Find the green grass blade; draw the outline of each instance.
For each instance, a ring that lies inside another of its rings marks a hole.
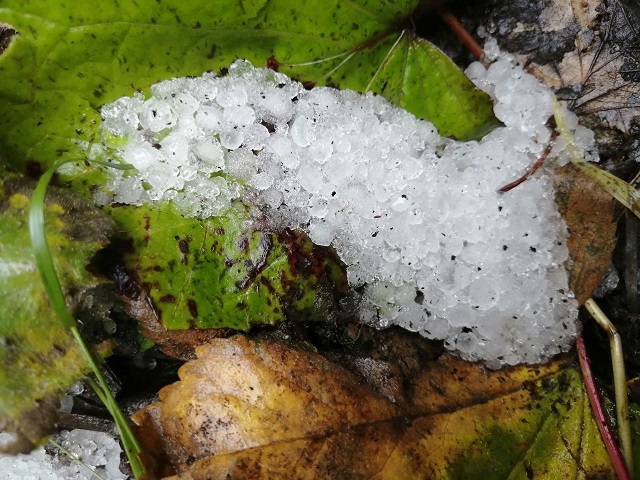
[[[559,104],[555,96],[551,96],[554,103],[554,116],[558,131],[567,143],[567,148],[571,162],[598,184],[606,191],[640,218],[640,193],[632,185],[604,170],[586,161],[575,144],[573,136],[567,125]]]
[[[70,328],[76,325],[75,319],[71,315],[67,307],[60,282],[58,278],[45,234],[44,217],[44,209],[46,188],[58,167],[53,167],[45,172],[40,179],[33,193],[29,213],[29,231],[37,266],[52,306],[65,327]]]
[[[133,472],[136,478],[142,478],[145,474],[145,470],[139,457],[141,450],[140,446],[132,431],[126,418],[120,409],[108,386],[90,349],[79,330],[76,322],[67,307],[62,289],[49,248],[46,236],[44,214],[46,189],[55,172],[63,164],[58,164],[46,171],[39,180],[33,193],[29,211],[29,231],[37,266],[41,276],[44,286],[53,308],[60,319],[63,327],[71,330],[85,358],[97,379],[97,383],[90,379],[89,382],[114,419],[119,430],[122,442]]]

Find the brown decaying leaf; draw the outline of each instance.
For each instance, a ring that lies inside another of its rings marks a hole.
[[[555,184],[557,205],[566,222],[569,233],[568,244],[570,259],[567,266],[571,288],[580,304],[584,303],[591,295],[600,282],[609,267],[616,239],[615,200],[597,184],[571,164],[556,170]]]
[[[157,462],[157,475],[175,475],[179,479],[366,478],[470,478],[469,474],[524,478],[531,474],[538,478],[592,478],[595,474],[607,479],[613,474],[588,408],[578,373],[563,359],[540,367],[522,366],[495,372],[445,354],[421,367],[414,378],[404,378],[406,398],[379,395],[364,376],[330,361],[316,351],[274,340],[252,341],[241,335],[197,347],[198,359],[185,364],[180,371],[182,381],[160,390],[160,400],[133,415],[140,441]],[[427,341],[415,335],[417,343]]]

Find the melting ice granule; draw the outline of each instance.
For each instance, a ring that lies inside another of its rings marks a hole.
[[[117,440],[105,433],[77,429],[61,432],[56,440],[66,449],[81,459],[84,465],[80,464],[63,454],[50,455],[45,452],[45,448],[41,447],[26,455],[0,455],[0,480],[86,480],[97,477],[90,472],[86,467],[92,468],[102,478],[109,480],[123,480],[129,477],[120,471],[120,457],[122,450]]]
[[[441,138],[431,123],[419,120],[378,96],[325,88],[309,90],[280,73],[254,68],[246,61],[234,62],[227,76],[170,80],[153,86],[151,99],[125,98],[103,108],[103,130],[128,137],[128,144],[119,154],[137,165],[139,172],[134,181],[115,172],[109,187],[113,192],[112,200],[139,204],[152,199],[171,198],[187,215],[215,215],[234,198],[242,198],[262,206],[276,225],[304,229],[317,244],[332,245],[348,267],[348,276],[353,287],[365,285],[361,311],[362,320],[381,326],[396,324],[440,340],[466,360],[483,360],[492,367],[523,362],[539,362],[568,349],[577,332],[577,304],[570,292],[563,264],[567,256],[565,224],[555,208],[549,165],[512,191],[500,195],[498,188],[523,174],[543,150],[551,135],[545,124],[552,111],[549,91],[505,56],[486,69],[477,63],[467,70],[474,83],[494,97],[496,116],[505,124],[477,142],[460,142]],[[158,123],[150,118],[158,111],[165,128],[158,132]],[[227,177],[210,175],[221,168]],[[584,134],[585,143],[594,139]]]

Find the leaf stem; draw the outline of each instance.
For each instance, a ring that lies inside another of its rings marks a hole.
[[[139,457],[141,450],[140,446],[132,431],[126,418],[120,409],[105,380],[95,358],[80,331],[77,323],[67,307],[64,294],[56,270],[46,237],[44,211],[46,189],[57,169],[62,165],[71,161],[67,161],[55,165],[46,171],[39,180],[33,193],[29,211],[29,231],[37,267],[39,271],[47,294],[53,308],[60,320],[64,328],[69,328],[78,344],[83,355],[97,379],[97,383],[89,378],[89,382],[114,419],[119,430],[123,446],[128,457],[133,472],[136,478],[142,478],[145,474],[145,470]]]
[[[393,52],[405,34],[405,30],[402,30],[399,36],[390,49],[369,82],[366,87],[364,91],[368,92],[376,78],[381,71],[387,64]]]
[[[631,475],[633,475],[633,457],[629,416],[628,394],[626,383],[626,377],[623,353],[621,339],[614,325],[599,307],[594,300],[590,298],[585,303],[585,307],[601,328],[608,334],[610,341],[611,356],[613,372],[616,410],[620,448],[628,470]]]
[[[328,78],[335,72],[348,62],[354,57],[357,52],[358,51],[353,51],[343,60],[336,66],[314,81],[314,83],[318,83]]]
[[[319,59],[312,61],[298,63],[280,64],[281,66],[289,68],[314,65],[326,62],[340,58],[348,55],[351,51],[345,51],[338,54],[331,56]]]
[[[624,276],[625,280],[626,300],[629,311],[632,318],[637,317],[639,312],[638,297],[638,248],[639,228],[640,220],[628,210],[625,210],[625,267]]]

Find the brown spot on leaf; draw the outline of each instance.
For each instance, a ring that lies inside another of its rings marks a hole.
[[[273,70],[277,72],[278,71],[280,67],[280,63],[273,57],[267,58],[266,67],[269,69]]]
[[[247,235],[243,235],[238,238],[236,242],[236,246],[241,252],[246,253],[249,251],[249,245],[250,247],[249,239]]]
[[[183,239],[179,239],[178,246],[181,253],[182,254],[181,259],[181,263],[185,265],[189,264],[188,263],[188,255],[190,252],[189,244],[192,240],[191,236],[187,236]]]
[[[263,270],[267,265],[267,259],[271,249],[272,243],[270,235],[266,234],[261,236],[259,244],[260,256],[254,264],[249,264],[250,269],[247,275],[242,279],[236,282],[236,287],[241,290],[246,288]]]
[[[275,290],[269,279],[268,279],[264,276],[260,278],[260,283],[264,285],[268,290],[271,294],[275,294]]]
[[[160,298],[160,302],[164,303],[168,303],[173,304],[176,302],[176,298],[174,295],[170,294],[166,294]]]
[[[198,317],[198,313],[197,304],[195,300],[194,299],[190,299],[187,301],[187,305],[190,313],[194,319]]]
[[[0,55],[7,49],[14,37],[18,35],[18,32],[11,26],[7,24],[0,24]]]
[[[186,237],[186,239],[181,239],[179,242],[179,246],[180,252],[184,254],[188,254],[189,252],[189,245],[190,237]]]

